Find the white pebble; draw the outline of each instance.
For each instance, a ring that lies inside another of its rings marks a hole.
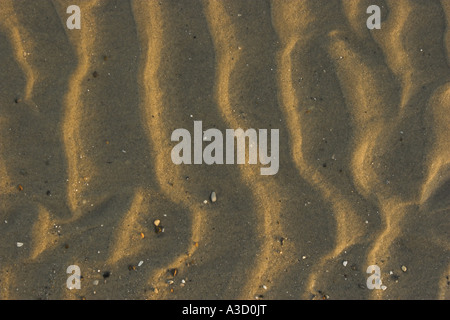
[[[138,263],[138,267],[139,267],[145,262],[141,261]]]
[[[22,247],[23,245],[23,243],[22,242],[18,242],[16,243],[17,247]]]
[[[349,261],[343,261],[343,265],[344,267],[347,266],[348,262]]]
[[[216,202],[217,198],[216,193],[213,191],[211,194],[210,199],[211,197],[211,202],[214,202],[212,203]]]

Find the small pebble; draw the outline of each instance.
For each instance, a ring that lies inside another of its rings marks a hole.
[[[160,225],[156,226],[155,227],[155,233],[158,234],[164,232],[164,228]]]
[[[18,242],[16,243],[17,247],[22,247],[23,245],[23,243],[22,242]]]
[[[155,233],[160,234],[158,233],[164,232],[164,228],[160,225],[161,221],[159,219],[155,219],[157,220],[154,220]]]
[[[407,267],[406,266],[402,266],[401,268],[403,272],[406,272],[407,271]]]
[[[214,202],[212,203],[216,202],[217,198],[216,193],[213,191],[210,196],[211,202]]]
[[[172,269],[170,269],[168,270],[170,274],[174,277],[177,275],[178,271],[178,269],[174,268]]]
[[[143,266],[141,265],[145,262],[141,261],[138,263],[139,268],[141,266]]]
[[[347,266],[348,262],[349,261],[343,261],[343,265],[344,267]]]
[[[93,285],[98,285],[99,281],[98,280],[94,280],[93,283]]]
[[[381,288],[382,290],[386,290],[388,288],[384,285],[382,285]]]

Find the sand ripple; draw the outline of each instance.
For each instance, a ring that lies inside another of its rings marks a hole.
[[[0,299],[325,299],[449,299],[450,121],[450,6],[448,1],[384,1],[381,31],[366,29],[368,1],[195,1],[188,4],[177,1],[83,1],[81,30],[67,30],[65,8],[74,1],[3,1],[0,11],[0,55],[2,70],[0,97]],[[192,131],[194,120],[203,120],[203,128],[275,128],[280,130],[280,170],[275,176],[261,176],[257,165],[173,165],[170,156],[172,131],[182,127]],[[366,286],[367,266],[378,264],[386,290],[369,290]],[[79,265],[83,276],[81,291],[66,289],[67,266]],[[216,203],[205,202],[213,189],[219,197]],[[164,232],[156,233],[153,222],[160,219]]]

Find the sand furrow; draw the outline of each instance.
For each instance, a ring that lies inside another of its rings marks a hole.
[[[291,21],[284,18],[292,9],[291,5],[273,4],[274,25],[279,35],[282,46],[278,57],[279,101],[285,115],[292,145],[292,156],[300,175],[304,178],[315,188],[319,190],[322,197],[331,204],[336,222],[336,235],[334,248],[322,257],[315,267],[309,278],[309,282],[307,287],[310,292],[305,292],[304,298],[311,293],[317,291],[316,284],[327,262],[342,254],[345,250],[358,242],[363,234],[361,227],[362,223],[355,208],[339,188],[328,181],[326,177],[316,170],[316,167],[307,161],[303,149],[303,133],[298,128],[305,121],[302,113],[298,111],[300,103],[292,74],[294,69],[292,58],[299,48],[305,48],[311,40],[308,36],[308,19],[300,19],[300,23],[293,20],[294,26],[290,26]],[[297,11],[301,12],[305,11],[311,15],[307,3],[302,3]],[[306,33],[306,37],[298,35]]]
[[[448,76],[448,65],[442,63],[444,55],[441,45],[442,35],[434,30],[441,30],[444,24],[442,12],[436,2],[430,3],[411,1],[388,1],[389,16],[387,20],[383,22],[383,29],[371,31],[372,36],[382,49],[388,66],[400,81],[402,90],[398,107],[399,114],[406,118],[412,112],[416,111],[416,98],[426,87],[435,85],[436,81],[442,83]],[[429,37],[417,37],[423,30],[427,30]],[[419,18],[422,16],[432,17],[431,21]]]
[[[411,21],[418,21],[412,16],[422,11],[412,2],[403,3],[393,2],[388,6],[392,9],[387,23],[380,33],[372,30],[372,35],[381,46],[389,67],[400,80],[401,88],[399,101],[395,96],[397,90],[393,81],[391,86],[381,79],[389,79],[389,73],[385,70],[380,75],[379,66],[376,71],[369,57],[360,56],[353,50],[347,47],[343,37],[332,36],[332,50],[338,63],[337,70],[346,99],[354,115],[356,131],[355,148],[353,159],[353,172],[355,181],[362,194],[376,203],[382,218],[382,225],[367,254],[366,265],[384,264],[397,249],[396,244],[406,238],[405,223],[418,213],[419,191],[424,188],[423,182],[424,176],[417,168],[426,167],[421,154],[408,148],[396,148],[397,154],[390,153],[390,162],[381,169],[378,162],[386,156],[381,154],[382,150],[387,150],[398,133],[403,134],[402,128],[407,128],[411,131],[420,126],[421,120],[414,114],[427,116],[426,103],[426,95],[417,93],[431,83],[438,84],[446,80],[427,69],[422,68],[424,61],[412,53],[418,45],[409,42],[405,36],[406,30],[411,33]],[[396,180],[393,185],[390,180],[409,171],[416,171],[407,189],[403,186],[400,191]],[[438,40],[418,51],[438,55],[442,53],[434,49],[441,47]],[[437,147],[430,147],[436,140],[423,136],[421,141],[430,141],[429,146],[421,146],[424,156]],[[374,290],[371,294],[373,298],[381,298],[386,296],[387,292]],[[341,61],[336,57],[354,51],[351,56]],[[398,105],[399,115],[392,114],[393,105]],[[439,162],[442,149],[439,149],[434,158]],[[424,27],[419,24],[412,27],[420,29]],[[427,164],[434,164],[436,160],[429,160]],[[358,71],[354,71],[354,65],[359,65]],[[445,132],[446,123],[439,132]],[[445,70],[445,65],[440,65],[441,69]],[[436,127],[435,121],[430,127]],[[370,77],[376,73],[377,77]],[[376,95],[381,98],[375,100]],[[391,161],[398,158],[397,162]],[[394,167],[398,168],[395,172]]]
[[[62,140],[64,144],[66,154],[68,182],[67,187],[67,200],[69,208],[76,218],[81,215],[80,207],[82,206],[82,193],[86,186],[86,182],[85,178],[91,175],[97,171],[96,165],[89,160],[84,154],[83,141],[81,133],[81,127],[83,123],[83,117],[89,112],[84,108],[85,102],[83,96],[83,80],[88,76],[90,64],[90,53],[97,37],[91,31],[95,26],[95,17],[91,11],[99,2],[93,0],[83,5],[83,15],[84,21],[89,21],[90,28],[83,28],[70,36],[69,39],[75,49],[77,58],[77,67],[69,78],[68,83],[68,90],[65,96],[65,108],[62,123]]]
[[[428,156],[427,163],[427,175],[421,189],[419,203],[421,205],[425,204],[435,190],[449,181],[450,177],[450,142],[448,138],[450,133],[450,118],[448,114],[448,106],[450,103],[450,83],[438,88],[429,101],[429,109],[431,114],[429,119],[430,123],[433,127],[433,147]]]
[[[148,1],[2,0],[0,12],[0,299],[445,299],[449,299],[450,129],[450,1],[368,0],[340,1],[299,0],[247,2],[238,0]],[[225,135],[225,129],[279,129],[279,170],[272,176],[261,175],[262,164],[175,164],[171,156],[175,143],[170,136],[180,127],[190,132],[195,160],[199,150],[193,124],[202,120],[201,157],[206,159],[203,147],[210,146],[204,130],[215,128]],[[66,285],[68,265],[81,268],[81,289],[70,290]],[[81,10],[81,30],[67,28],[68,5],[78,5]],[[368,5],[378,5],[381,10],[381,29],[367,29]],[[367,266],[379,266],[383,288],[369,288]],[[217,193],[217,201],[210,201],[211,190]]]
[[[3,146],[11,152],[3,153],[6,168],[9,172],[10,178],[16,185],[21,184],[27,193],[26,200],[36,200],[46,207],[55,205],[57,201],[49,201],[64,199],[64,193],[60,191],[65,188],[65,176],[58,173],[65,170],[64,152],[60,139],[59,122],[61,118],[61,103],[67,84],[67,76],[72,70],[71,62],[73,57],[70,47],[65,39],[57,13],[50,3],[42,3],[34,8],[37,14],[30,16],[26,15],[33,7],[33,3],[24,3],[20,5],[14,2],[10,16],[15,21],[10,21],[9,25],[17,29],[20,36],[20,45],[10,42],[11,46],[5,45],[3,58],[9,70],[8,81],[3,81],[5,89],[10,88],[4,92],[2,113],[7,121],[3,129],[7,130],[3,140]],[[26,53],[23,58],[31,72],[24,71],[20,61],[11,62],[17,55],[17,50],[23,50],[16,46],[22,46]],[[67,214],[67,207],[63,210],[57,210],[56,214],[63,216]],[[40,18],[42,14],[47,14],[47,18],[44,24]],[[54,37],[61,40],[57,43],[53,41]]]
[[[365,265],[369,266],[372,265],[376,265],[381,268],[384,261],[388,260],[390,255],[393,253],[392,248],[394,241],[403,234],[403,219],[414,210],[414,203],[405,203],[402,198],[393,197],[385,201],[380,202],[380,213],[383,218],[383,223],[379,232],[375,240],[371,243],[371,247],[367,254],[367,259]],[[383,297],[384,292],[380,290],[375,290],[371,292],[371,299],[379,299]],[[383,275],[381,279],[386,278],[387,274],[386,270],[382,269],[382,275]]]
[[[14,55],[15,59],[22,69],[26,78],[26,85],[24,91],[24,99],[31,110],[35,110],[35,104],[33,100],[33,91],[36,81],[39,81],[37,72],[36,71],[28,60],[31,52],[33,52],[37,45],[32,39],[32,38],[28,32],[18,20],[14,8],[14,1],[6,1],[2,3],[2,7],[0,11],[1,20],[0,25],[6,30],[14,49]]]
[[[132,5],[142,52],[140,64],[142,68],[138,76],[141,87],[140,98],[141,96],[140,107],[143,118],[142,122],[153,148],[155,172],[159,190],[172,201],[188,209],[191,215],[190,240],[186,252],[174,258],[166,267],[154,271],[149,278],[148,283],[155,286],[162,286],[165,281],[164,276],[169,268],[178,269],[181,273],[186,264],[186,260],[190,258],[197,249],[197,244],[202,238],[201,228],[204,222],[205,211],[188,201],[185,196],[187,190],[182,189],[177,193],[173,193],[168,181],[176,180],[180,174],[179,170],[174,170],[172,164],[167,162],[170,154],[170,147],[165,143],[170,135],[166,133],[167,128],[163,121],[153,120],[153,115],[162,113],[164,107],[163,94],[164,90],[159,83],[160,67],[164,37],[164,28],[161,10],[157,2],[134,1]],[[168,291],[162,291],[158,294],[150,294],[150,298],[165,298]]]
[[[64,167],[63,154],[59,142],[58,122],[60,118],[59,105],[60,97],[65,89],[64,79],[70,68],[66,63],[71,57],[63,40],[57,46],[49,39],[60,34],[61,28],[53,28],[58,20],[49,3],[43,3],[35,8],[37,14],[27,17],[27,9],[32,8],[32,3],[5,2],[2,6],[2,14],[8,14],[2,20],[2,28],[9,37],[9,48],[4,46],[3,62],[14,60],[10,65],[9,80],[3,82],[5,88],[9,88],[2,97],[2,128],[5,133],[2,137],[2,159],[1,170],[5,170],[3,182],[7,184],[2,192],[9,190],[11,196],[2,200],[2,221],[6,224],[9,219],[13,224],[17,216],[28,222],[28,225],[21,224],[18,232],[5,225],[4,240],[9,248],[8,255],[13,254],[16,242],[23,243],[26,248],[19,256],[12,255],[8,265],[10,279],[20,279],[18,283],[10,280],[12,286],[32,280],[32,273],[27,267],[39,260],[44,252],[54,249],[56,243],[50,234],[56,220],[53,216],[63,216],[67,213],[66,207],[57,201],[63,198],[64,175],[58,176],[60,169]],[[39,20],[43,12],[48,13],[47,26],[42,27]],[[58,208],[55,215],[49,213],[49,208]],[[56,47],[60,50],[56,55]],[[50,52],[47,56],[41,55]]]
[[[361,26],[365,26],[368,15],[366,12],[369,5],[380,5],[374,2],[369,2],[365,0],[356,0],[354,1],[342,1],[341,4],[342,10],[346,18],[347,22],[353,33],[353,34],[357,35],[359,39],[365,41],[369,40],[370,36],[370,30]],[[385,9],[384,5],[379,8]]]
[[[55,243],[51,241],[51,237],[49,237],[50,232],[54,229],[55,223],[50,214],[44,207],[40,206],[38,212],[38,216],[33,226],[33,249],[30,258],[32,260],[38,259],[40,255],[47,250],[51,250],[55,245]]]
[[[14,295],[14,284],[16,280],[16,278],[10,267],[2,267],[0,270],[0,277],[2,280],[2,284],[0,288],[0,299],[5,300],[11,300],[18,299],[18,297]]]
[[[393,2],[389,3],[390,12],[388,21],[386,21],[383,27],[383,31],[388,33],[383,39],[382,45],[386,54],[387,61],[390,67],[396,75],[401,80],[402,94],[401,101],[399,107],[401,111],[404,108],[413,94],[413,91],[417,88],[411,87],[420,84],[412,81],[413,77],[413,69],[412,62],[405,47],[405,44],[401,37],[404,33],[407,27],[407,23],[413,10],[412,3],[407,1],[401,6]]]
[[[371,97],[394,97],[397,87],[379,82],[378,74],[383,72],[381,78],[389,77],[389,72],[385,70],[378,72],[377,77],[372,77],[376,71],[366,62],[364,57],[355,52],[344,40],[344,36],[336,32],[330,32],[330,54],[336,62],[337,75],[341,85],[343,93],[350,110],[355,131],[354,138],[354,151],[352,157],[352,171],[354,180],[359,192],[367,198],[373,196],[372,192],[373,184],[379,182],[381,178],[377,174],[373,167],[373,158],[377,145],[385,132],[395,128],[395,114],[390,113],[387,104],[394,104],[386,98],[376,100]],[[353,70],[353,65],[360,66],[357,71]],[[341,60],[342,55],[347,55]]]
[[[63,138],[68,160],[68,187],[67,196],[71,209],[79,214],[81,210],[86,210],[96,205],[118,191],[133,193],[137,186],[153,187],[154,182],[150,174],[152,162],[146,160],[149,154],[147,146],[141,142],[146,139],[145,132],[140,125],[140,115],[138,96],[138,85],[133,81],[137,72],[137,65],[139,46],[131,14],[131,5],[126,2],[117,5],[101,2],[91,2],[82,6],[84,28],[68,33],[78,56],[78,66],[69,79],[69,89],[65,97],[65,118],[63,122]],[[119,38],[126,38],[130,41],[127,46],[120,45],[115,38],[108,37],[112,32]],[[96,16],[104,10],[108,12],[102,25],[98,24]],[[101,199],[95,199],[92,195],[101,189],[102,193]],[[123,28],[117,26],[117,21],[122,21],[129,27]],[[144,156],[139,156],[138,151],[142,151]]]
[[[141,190],[137,190],[134,195],[134,197],[128,212],[123,217],[121,221],[118,225],[120,229],[115,232],[115,238],[111,250],[107,264],[115,264],[120,260],[135,255],[141,250],[142,245],[136,244],[135,238],[139,236],[135,230],[145,231],[139,223],[138,220],[142,207],[143,202],[145,195]],[[145,237],[145,233],[141,234]]]
[[[243,181],[252,191],[254,197],[253,201],[257,207],[259,223],[257,227],[258,233],[264,234],[259,252],[251,272],[248,276],[247,282],[243,287],[239,298],[244,299],[253,299],[266,278],[271,278],[276,284],[276,279],[287,265],[286,260],[277,258],[274,254],[275,238],[284,233],[280,215],[281,206],[277,201],[280,197],[280,188],[275,181],[269,177],[260,176],[259,169],[244,165],[240,167],[241,177]],[[204,1],[204,10],[208,23],[216,54],[216,87],[215,92],[218,110],[230,128],[240,128],[247,129],[245,125],[239,121],[234,112],[232,106],[235,102],[231,100],[232,80],[232,72],[240,72],[234,68],[241,57],[240,48],[242,44],[237,37],[238,33],[232,20],[221,2],[215,1]],[[282,250],[288,255],[287,248]]]

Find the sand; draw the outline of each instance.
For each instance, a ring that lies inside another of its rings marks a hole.
[[[0,299],[450,299],[450,291],[450,115],[450,3],[446,1],[379,0],[325,1],[65,1],[1,0],[0,13]],[[192,129],[194,120],[202,121],[204,128],[230,129],[249,128],[279,129],[279,172],[274,175],[260,175],[260,165],[173,165],[171,133],[178,128]],[[380,6],[383,19],[380,30],[366,28],[368,5]],[[75,4],[81,8],[81,29],[68,30],[66,7]],[[67,289],[68,267],[76,264],[81,272],[80,289]],[[368,288],[368,266],[379,266],[382,288]],[[212,191],[216,192],[216,202],[209,200]]]

